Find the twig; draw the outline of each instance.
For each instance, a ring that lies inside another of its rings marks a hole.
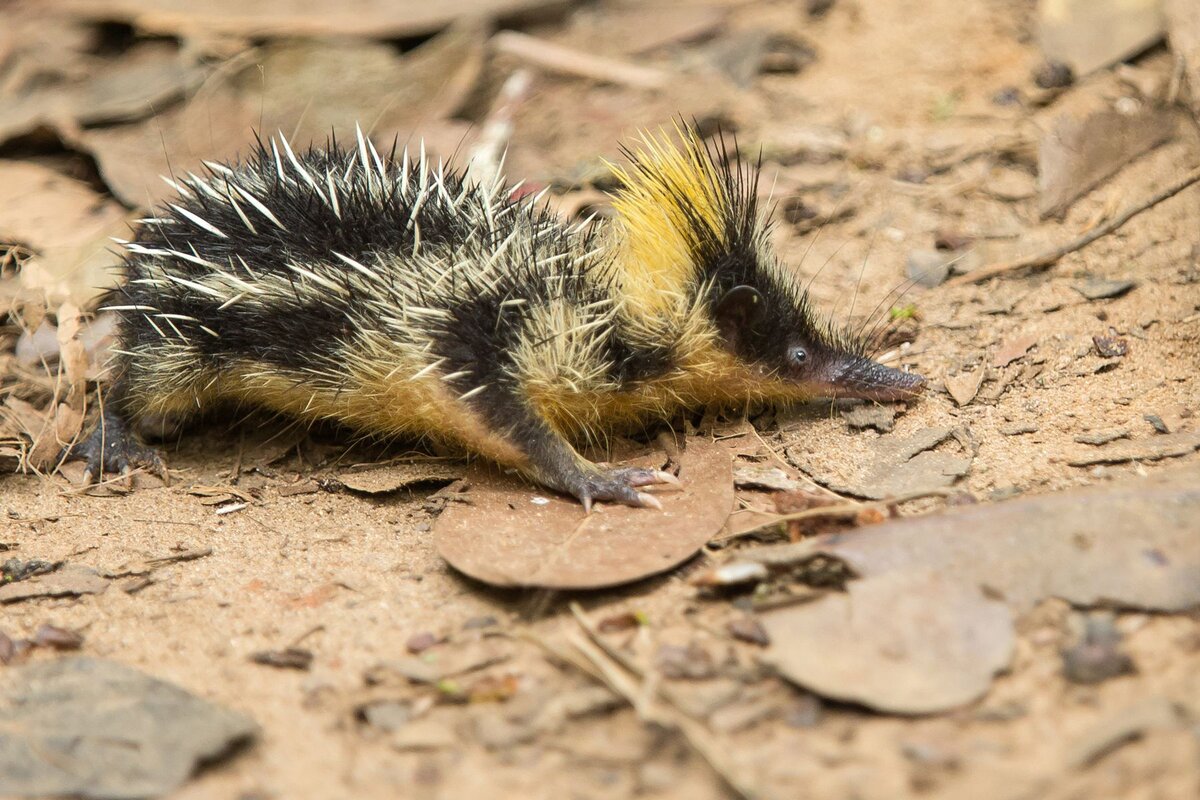
[[[598,676],[607,686],[633,706],[643,720],[680,733],[692,748],[737,795],[745,800],[757,800],[759,792],[737,776],[726,756],[705,726],[685,713],[669,699],[661,689],[651,692],[645,691],[647,681],[643,677],[641,685],[634,679],[640,673],[630,667],[631,662],[603,640],[577,604],[573,603],[571,609],[586,636],[577,634],[567,636],[574,649],[594,668],[586,671],[594,677]],[[662,707],[651,702],[656,698],[668,704]]]
[[[865,510],[887,507],[893,505],[927,497],[946,497],[954,490],[943,488],[910,492],[873,502],[862,503],[854,502],[837,505],[822,506],[792,513],[775,515],[768,521],[753,528],[716,537],[713,541],[721,543],[754,534],[773,527],[782,523],[822,517],[835,517],[855,515]]]
[[[515,114],[529,95],[533,82],[533,75],[529,70],[520,69],[513,72],[504,82],[494,107],[483,124],[479,138],[472,147],[467,162],[468,175],[478,183],[490,183],[498,178],[502,170],[503,157],[512,134]]]
[[[1172,197],[1194,184],[1200,181],[1200,169],[1196,169],[1108,222],[1081,236],[1063,245],[1033,256],[990,265],[946,281],[943,286],[955,286],[979,283],[995,277],[1019,270],[1046,267],[1053,265],[1064,256],[1083,248],[1100,238],[1116,231],[1134,217]]]
[[[492,43],[496,50],[549,70],[592,79],[602,82],[627,85],[635,88],[656,89],[665,86],[670,80],[670,74],[661,70],[639,66],[628,62],[580,52],[515,31],[501,31],[494,35]]]

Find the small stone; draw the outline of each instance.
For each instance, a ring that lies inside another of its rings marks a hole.
[[[952,259],[934,250],[914,250],[909,253],[906,264],[906,275],[918,285],[927,288],[932,288],[941,284],[949,277]]]
[[[1109,299],[1119,297],[1127,293],[1137,286],[1137,280],[1113,280],[1093,278],[1080,283],[1073,284],[1072,288],[1089,300]]]
[[[413,717],[413,711],[407,703],[396,701],[384,701],[365,706],[360,711],[362,718],[367,724],[389,733],[395,732],[411,721]]]
[[[1039,428],[1037,425],[1029,423],[1015,423],[999,427],[999,431],[1002,435],[1009,436],[1013,436],[1037,432]]]
[[[42,624],[38,628],[32,641],[35,646],[46,647],[61,651],[68,651],[81,649],[83,642],[83,636],[77,632],[48,624]]]
[[[1072,68],[1066,63],[1051,60],[1047,60],[1038,66],[1033,73],[1034,82],[1039,88],[1048,89],[1062,88],[1072,85],[1075,78]]]
[[[1159,416],[1155,414],[1144,414],[1143,416],[1144,420],[1151,424],[1157,433],[1164,434],[1168,434],[1172,432],[1168,424]]]
[[[739,640],[765,647],[770,644],[770,639],[766,631],[757,619],[746,615],[730,621],[727,627],[730,635]]]
[[[1073,683],[1094,684],[1136,671],[1131,658],[1119,649],[1121,637],[1109,615],[1091,615],[1086,620],[1082,640],[1062,653],[1064,676]]]
[[[1020,90],[1014,86],[1006,86],[997,91],[992,95],[991,100],[993,105],[1004,107],[1017,105],[1020,104],[1022,97]]]
[[[824,16],[835,4],[836,0],[806,0],[805,5],[808,16],[812,18],[818,18]]]
[[[1125,356],[1128,351],[1128,343],[1126,339],[1110,336],[1093,336],[1092,339],[1098,354],[1104,358],[1117,358]]]
[[[406,643],[406,649],[411,653],[418,654],[439,643],[439,638],[434,634],[430,632],[422,632],[410,636]]]
[[[656,661],[659,669],[665,678],[674,679],[703,680],[715,676],[715,666],[711,654],[699,644],[693,642],[686,646],[662,645],[659,650]]]

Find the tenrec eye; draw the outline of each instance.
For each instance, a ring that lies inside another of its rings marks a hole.
[[[789,355],[791,360],[794,365],[798,366],[802,365],[807,361],[808,355],[807,351],[801,347],[796,347],[791,349]]]

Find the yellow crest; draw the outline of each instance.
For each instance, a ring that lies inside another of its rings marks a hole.
[[[696,273],[694,254],[697,243],[724,240],[731,201],[720,168],[695,132],[676,125],[673,138],[665,131],[643,133],[628,151],[631,168],[609,165],[623,186],[612,201],[617,217],[613,224],[617,237],[618,265],[627,300],[650,312],[668,308],[682,297],[682,288]]]

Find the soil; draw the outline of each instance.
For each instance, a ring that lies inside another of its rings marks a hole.
[[[771,798],[1183,798],[1200,793],[1200,615],[1116,612],[1114,624],[1137,671],[1093,685],[1067,679],[1061,653],[1077,638],[1082,612],[1054,599],[1019,619],[1016,658],[983,699],[951,713],[904,718],[819,699],[780,680],[759,664],[760,645],[729,635],[728,624],[745,616],[729,598],[705,598],[687,579],[722,556],[705,552],[680,569],[619,589],[580,593],[495,590],[457,574],[435,553],[431,529],[445,500],[423,486],[378,495],[326,490],[320,482],[350,463],[401,455],[403,450],[353,449],[334,433],[297,434],[278,420],[211,419],[166,448],[171,486],[140,476],[137,491],[93,497],[62,476],[14,475],[0,478],[0,538],[19,559],[69,560],[119,575],[127,565],[203,547],[212,554],[156,568],[148,586],[121,577],[101,595],[0,605],[0,629],[16,639],[48,622],[83,633],[85,653],[129,664],[252,717],[262,728],[254,745],[201,771],[174,798],[731,797],[734,792],[684,738],[616,701],[551,725],[538,712],[595,684],[582,670],[547,651],[580,632],[571,601],[598,622],[633,613],[641,623],[609,635],[613,644],[652,672],[671,674],[663,653],[697,669],[694,677],[660,677],[707,724],[724,760],[723,770]],[[1136,440],[1158,436],[1148,414],[1186,431],[1200,430],[1200,190],[1181,193],[1043,272],[1017,273],[977,286],[904,287],[907,257],[951,233],[972,239],[984,263],[1068,239],[1200,163],[1200,137],[1189,118],[1171,140],[1125,167],[1073,205],[1062,220],[1039,221],[1032,159],[997,152],[1006,137],[1044,127],[1048,110],[993,102],[1010,86],[1031,98],[1040,54],[1030,35],[1033,3],[1010,0],[840,1],[816,20],[797,2],[731,2],[718,36],[763,29],[811,44],[817,58],[796,74],[764,74],[728,93],[690,75],[658,93],[542,75],[515,117],[506,170],[544,185],[585,169],[640,127],[669,124],[674,116],[720,119],[745,148],[764,148],[763,179],[781,216],[799,200],[834,219],[811,230],[781,220],[773,236],[780,255],[809,279],[817,307],[842,319],[911,306],[910,341],[893,349],[894,362],[927,375],[932,389],[897,416],[893,433],[851,429],[828,403],[759,422],[765,443],[817,480],[853,474],[883,436],[904,437],[930,427],[965,427],[975,458],[955,488],[983,503],[1128,479],[1200,461],[1200,455],[1086,467],[1068,465],[1079,436],[1119,428]],[[619,20],[632,4],[602,3],[525,28],[533,34],[610,56],[624,53],[620,42],[588,31]],[[1191,728],[1147,726],[1079,764],[1070,758],[1082,741],[1163,698],[1190,698]],[[415,637],[437,642],[416,658],[428,665],[483,647],[501,661],[427,685],[401,679]],[[711,39],[655,49],[641,61],[669,68],[712,53]],[[942,388],[948,375],[988,368],[977,398],[960,408]],[[308,671],[254,664],[251,654],[293,646],[313,652]],[[1130,279],[1138,284],[1119,298],[1088,300],[1073,287],[1089,279]],[[1106,70],[1067,90],[1112,97],[1128,90]],[[226,487],[245,494],[246,507],[233,512],[196,493],[196,487]],[[363,710],[396,703],[418,718],[392,731]],[[1160,46],[1134,63],[1151,74],[1170,74],[1173,56]],[[1128,342],[1125,356],[1102,359],[1092,338],[1113,335]],[[998,352],[1025,336],[1034,343],[1006,366],[990,366]],[[795,133],[825,132],[839,143],[822,156]],[[937,509],[940,499],[905,504],[906,515]]]

